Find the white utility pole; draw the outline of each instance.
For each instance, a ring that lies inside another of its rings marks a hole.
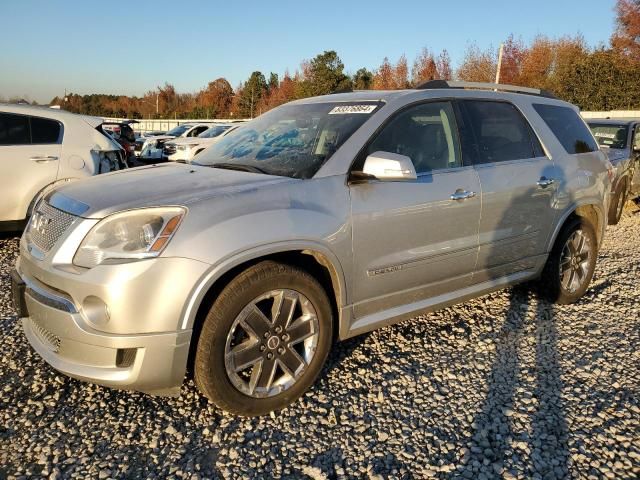
[[[504,49],[504,45],[502,42],[500,45],[499,52],[497,68],[495,80],[495,84],[499,84],[500,80],[501,69],[503,54]]]

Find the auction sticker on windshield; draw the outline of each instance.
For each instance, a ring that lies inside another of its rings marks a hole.
[[[368,114],[374,111],[377,107],[377,105],[344,105],[340,106],[335,106],[329,113],[330,115],[335,114],[352,114],[357,113]]]

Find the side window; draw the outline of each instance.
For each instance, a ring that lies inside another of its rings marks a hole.
[[[192,130],[188,135],[190,137],[195,137],[197,136],[204,131],[207,130],[207,127],[204,127],[200,126],[202,127],[197,127]]]
[[[543,151],[529,124],[515,106],[509,103],[505,102],[474,100],[466,100],[461,102],[466,115],[466,120],[470,125],[471,131],[465,140],[469,145],[470,149],[479,164],[534,158],[544,156]]]
[[[454,112],[450,102],[435,102],[413,106],[397,114],[377,135],[367,148],[366,155],[379,151],[395,153],[408,156],[413,162],[417,174],[461,166],[461,158],[458,135]]]
[[[564,148],[569,154],[575,154],[592,152],[598,150],[598,146],[590,131],[573,108],[547,104],[533,104],[533,107],[557,138]]]
[[[56,121],[38,117],[30,117],[32,144],[53,144],[58,143],[60,135],[60,124]]]
[[[29,127],[29,117],[23,115],[19,115],[7,113],[0,113],[0,145],[27,145],[31,143]]]

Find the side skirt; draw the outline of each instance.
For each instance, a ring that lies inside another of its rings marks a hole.
[[[349,318],[353,308],[343,308],[343,321],[339,339],[344,340],[376,329],[395,324],[401,321],[412,318],[418,315],[434,311],[484,295],[488,293],[506,288],[510,286],[536,278],[539,274],[538,269],[518,272],[498,278],[493,279],[452,292],[443,294],[409,304],[399,306],[367,315],[357,319]]]

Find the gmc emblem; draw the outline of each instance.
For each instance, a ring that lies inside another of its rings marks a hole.
[[[46,235],[47,229],[52,220],[51,218],[45,216],[39,212],[34,212],[31,222],[31,228],[37,232],[41,235]]]

